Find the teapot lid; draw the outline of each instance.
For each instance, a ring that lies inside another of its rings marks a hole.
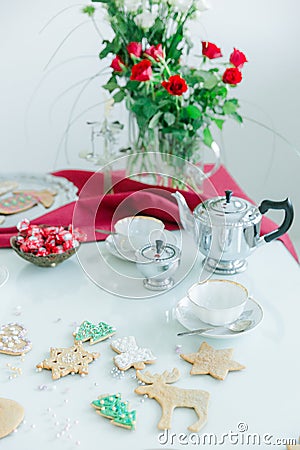
[[[225,193],[225,197],[219,197],[208,201],[210,209],[216,212],[220,212],[226,214],[233,214],[240,213],[247,210],[249,204],[246,200],[236,197],[232,197],[233,192],[226,189]]]
[[[195,211],[196,217],[208,223],[219,224],[219,222],[225,223],[232,225],[240,225],[242,222],[244,226],[247,222],[251,223],[260,221],[261,215],[257,207],[246,200],[241,198],[232,196],[233,192],[229,190],[225,190],[225,196],[208,199],[197,207]]]

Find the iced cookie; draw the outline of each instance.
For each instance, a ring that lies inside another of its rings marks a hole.
[[[50,358],[44,360],[36,366],[39,370],[46,369],[52,371],[52,377],[54,381],[69,374],[73,374],[88,375],[88,365],[101,355],[98,353],[91,353],[85,350],[80,342],[68,348],[50,348]]]
[[[7,215],[16,214],[30,209],[38,204],[38,200],[31,195],[23,194],[13,194],[7,198],[0,200],[0,214]]]
[[[136,419],[136,410],[129,411],[129,406],[127,401],[123,403],[120,393],[113,395],[104,395],[100,396],[97,400],[93,401],[91,405],[97,409],[98,414],[109,419],[111,419],[111,423],[117,426],[128,429],[133,430],[135,429]]]
[[[217,379],[221,380],[225,379],[229,371],[236,371],[244,369],[246,367],[236,362],[231,359],[233,354],[233,349],[226,349],[216,350],[205,342],[203,342],[199,348],[198,352],[189,354],[180,354],[181,358],[190,363],[193,364],[192,368],[190,372],[191,375],[197,375],[208,374]]]
[[[174,368],[171,374],[166,371],[162,374],[152,374],[148,372],[142,373],[137,370],[137,378],[145,384],[144,386],[139,386],[135,389],[135,393],[142,395],[147,395],[151,398],[154,398],[160,405],[162,409],[162,415],[157,427],[161,430],[170,429],[171,425],[172,416],[174,409],[179,407],[192,408],[198,416],[198,420],[187,428],[193,432],[198,432],[206,422],[207,416],[208,403],[210,394],[206,391],[193,389],[186,389],[170,386],[168,385],[175,382],[180,378],[180,373],[178,369]]]
[[[9,323],[0,327],[0,353],[3,353],[16,356],[26,354],[31,348],[31,341],[25,337],[27,330],[21,325],[17,323]]]
[[[84,321],[80,326],[78,330],[73,333],[74,338],[75,342],[83,342],[90,341],[91,345],[104,340],[108,338],[116,333],[116,329],[109,325],[104,322],[100,322],[96,325],[95,325],[88,321]]]
[[[24,415],[24,409],[20,404],[13,400],[2,398],[0,398],[0,439],[8,435],[14,431],[19,425],[23,421]]]
[[[0,182],[0,196],[5,194],[14,190],[18,187],[18,183],[13,181],[4,181]]]
[[[41,191],[33,190],[14,191],[14,194],[19,194],[25,196],[31,196],[33,197],[46,208],[47,208],[51,207],[54,202],[54,198],[57,193],[46,189]]]
[[[117,367],[121,370],[125,371],[132,367],[133,367],[137,370],[142,370],[145,368],[145,364],[150,364],[155,362],[156,358],[152,353],[150,349],[146,348],[140,348],[136,343],[136,339],[132,336],[128,336],[130,337],[125,337],[114,340],[111,344],[111,348],[116,352],[120,354],[114,357],[114,362]]]

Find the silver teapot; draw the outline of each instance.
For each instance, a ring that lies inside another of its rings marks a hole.
[[[293,207],[289,199],[278,201],[264,200],[258,207],[244,199],[232,196],[232,191],[227,190],[224,196],[209,199],[198,205],[192,214],[188,207],[184,197],[178,191],[172,194],[177,199],[182,226],[187,232],[192,233],[201,253],[205,256],[203,263],[206,269],[212,272],[229,275],[244,271],[247,266],[246,258],[261,244],[270,242],[284,234],[292,225],[294,214]],[[260,237],[260,229],[262,217],[269,209],[284,210],[286,215],[279,229]]]

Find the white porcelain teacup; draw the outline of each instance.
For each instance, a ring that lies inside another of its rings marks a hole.
[[[235,321],[242,313],[249,296],[248,291],[242,284],[233,281],[218,279],[211,279],[204,282],[200,282],[195,284],[188,289],[187,296],[191,305],[193,313],[201,320],[206,323],[217,326],[221,326]]]
[[[162,239],[164,232],[164,223],[158,219],[146,216],[130,216],[117,221],[114,226],[116,234],[113,235],[115,245],[117,249],[122,255],[126,257],[134,253],[142,247],[150,243],[154,243],[156,239]]]

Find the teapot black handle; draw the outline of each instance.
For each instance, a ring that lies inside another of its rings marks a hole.
[[[273,240],[278,238],[288,231],[292,224],[294,216],[294,210],[291,202],[289,198],[282,201],[263,200],[259,207],[259,211],[264,214],[270,209],[281,210],[281,209],[285,211],[285,216],[282,224],[278,229],[263,236],[265,242],[270,242]]]

